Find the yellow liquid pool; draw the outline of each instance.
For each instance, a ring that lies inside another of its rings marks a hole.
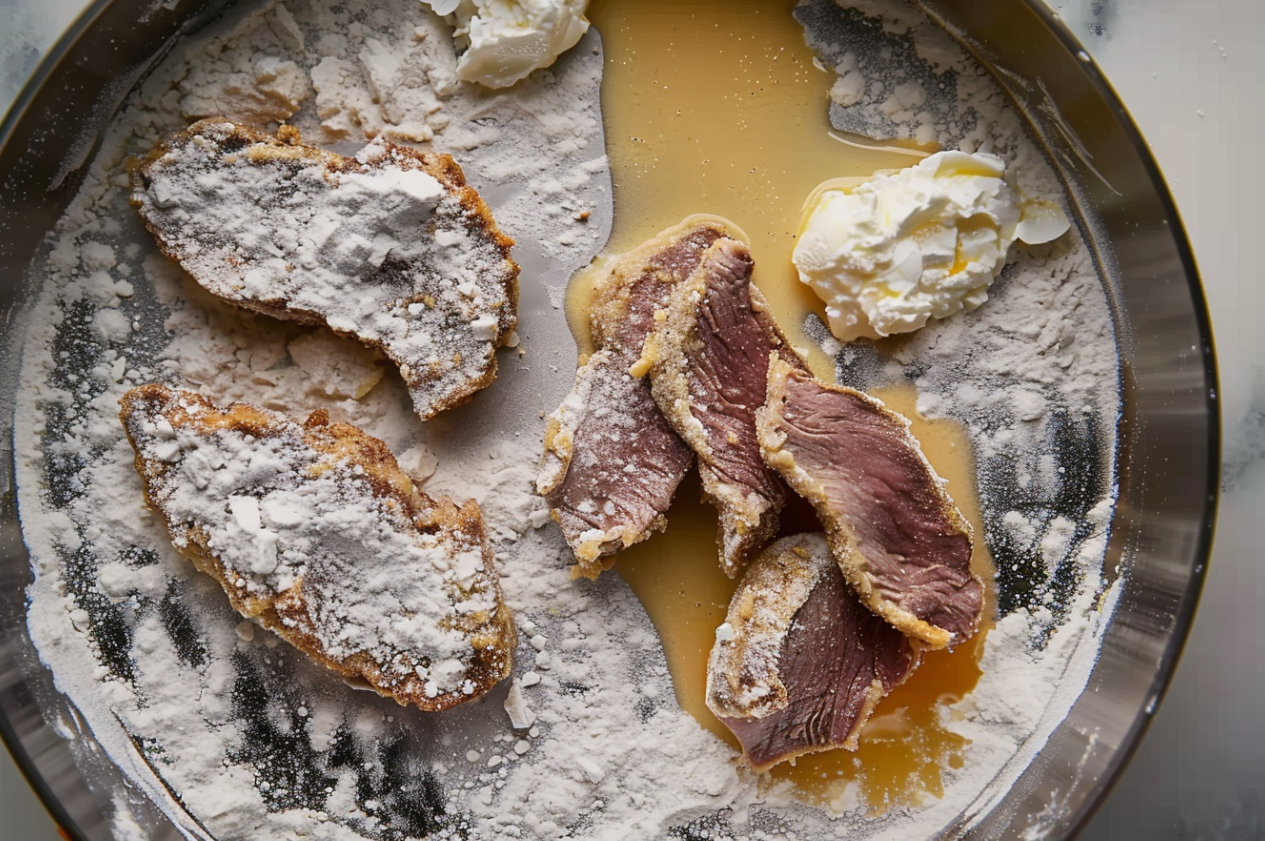
[[[627,251],[692,214],[713,214],[731,220],[748,238],[756,265],[754,281],[769,300],[779,324],[819,377],[834,382],[833,364],[802,331],[807,312],[823,312],[819,300],[797,278],[790,259],[804,201],[827,179],[861,178],[914,163],[909,149],[858,146],[830,130],[826,102],[834,74],[817,66],[791,13],[795,2],[669,2],[665,0],[595,0],[588,13],[602,35],[606,59],[602,91],[607,146],[613,176],[615,217],[608,253]],[[929,652],[918,670],[880,704],[855,753],[839,750],[803,758],[770,771],[770,780],[792,780],[808,800],[830,802],[852,783],[873,812],[942,795],[940,768],[961,764],[964,740],[940,726],[941,704],[965,696],[977,683],[986,628],[952,652]],[[722,575],[717,560],[715,511],[700,501],[698,478],[692,473],[677,491],[666,532],[619,554],[615,568],[641,599],[663,640],[679,703],[703,725],[737,747],[736,741],[704,705],[706,665],[716,626],[723,621],[736,582]],[[915,413],[912,385],[874,394],[913,421],[913,432],[977,535],[972,565],[991,588],[992,563],[983,544],[972,457],[964,429],[948,421],[926,421]],[[588,275],[580,273],[568,293],[568,314],[582,352],[587,352]],[[820,529],[811,508],[796,499],[783,514],[783,534]]]

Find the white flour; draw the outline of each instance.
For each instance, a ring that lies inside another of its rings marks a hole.
[[[591,35],[556,65],[505,94],[473,91],[451,79],[455,59],[447,31],[414,0],[368,3],[264,2],[233,14],[169,55],[114,123],[37,271],[41,284],[26,350],[16,426],[21,513],[34,568],[29,626],[42,657],[105,749],[139,786],[114,797],[118,838],[142,837],[140,794],[160,804],[191,837],[254,838],[647,838],[924,837],[987,806],[1025,766],[1085,684],[1104,619],[1102,565],[1114,480],[1110,467],[1118,402],[1117,361],[1106,300],[1088,252],[1076,237],[1019,253],[980,310],[922,330],[887,359],[865,344],[841,348],[817,325],[846,382],[864,387],[914,379],[923,411],[966,422],[976,449],[987,536],[999,566],[1001,620],[989,633],[978,689],[944,713],[944,726],[970,740],[960,769],[943,768],[945,796],[873,821],[850,786],[825,809],[797,804],[787,786],[763,786],[737,767],[734,752],[678,708],[659,641],[643,610],[618,576],[572,582],[566,548],[531,491],[543,420],[571,386],[574,359],[560,306],[566,279],[600,247],[611,216],[597,105],[601,59]],[[192,388],[221,403],[243,398],[300,419],[317,407],[384,440],[426,491],[479,499],[521,637],[513,684],[443,714],[421,714],[342,684],[266,632],[241,623],[215,582],[193,571],[149,512],[116,414],[125,388],[152,380]],[[506,232],[520,241],[514,257],[524,265],[519,350],[502,353],[499,380],[470,405],[420,425],[392,367],[351,340],[235,310],[209,296],[160,256],[128,206],[122,161],[192,118],[223,110],[265,121],[288,119],[309,139],[352,152],[372,134],[425,141],[456,156]],[[856,119],[873,135],[921,135],[1001,154],[1022,174],[1025,193],[1054,197],[1058,186],[989,81],[974,74],[958,48],[921,27],[912,46],[881,67],[858,45],[818,50],[841,74],[834,105],[837,126]],[[807,6],[814,33],[830,34],[835,4],[816,0]],[[936,68],[956,68],[944,104],[929,94]],[[934,68],[911,72],[922,55],[935,58]]]
[[[150,388],[129,393],[124,423],[145,469],[147,496],[162,513],[176,548],[214,556],[216,573],[240,610],[303,648],[335,661],[394,697],[426,707],[433,702],[449,707],[506,676],[513,640],[480,527],[463,523],[454,507],[415,494],[405,480],[385,474],[390,490],[375,490],[373,468],[381,459],[377,443],[344,434],[343,429],[316,422],[299,426],[282,415],[257,411],[246,419],[247,427],[220,425],[226,417],[188,392]],[[104,591],[127,596],[117,564],[101,567],[97,577]],[[474,672],[489,667],[494,680]],[[418,529],[422,521],[439,527]]]
[[[395,144],[373,143],[350,159],[299,145],[293,130],[278,138],[228,120],[205,120],[165,144],[159,154],[138,169],[131,198],[149,229],[199,284],[219,297],[251,309],[310,323],[321,323],[379,349],[398,364],[420,417],[429,418],[493,379],[496,349],[508,342],[515,323],[516,266],[507,258],[507,246],[446,159],[436,156],[425,158]]]

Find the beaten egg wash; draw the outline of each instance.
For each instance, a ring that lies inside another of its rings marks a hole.
[[[588,13],[602,35],[605,59],[602,93],[605,128],[614,186],[615,215],[608,253],[625,252],[694,213],[717,215],[734,222],[747,236],[756,264],[754,280],[769,300],[779,324],[819,377],[834,382],[833,363],[802,330],[806,313],[822,311],[819,300],[798,280],[790,259],[804,201],[822,181],[908,166],[923,155],[913,150],[857,144],[831,130],[827,117],[827,93],[835,75],[818,67],[792,12],[795,2],[639,0],[595,0]],[[875,813],[942,794],[940,768],[961,765],[965,740],[942,728],[940,704],[962,698],[977,682],[985,629],[952,652],[929,652],[908,681],[880,703],[855,752],[834,750],[775,767],[769,777],[795,784],[806,799],[833,802],[855,781],[862,801]],[[722,623],[736,582],[724,576],[717,561],[715,509],[700,501],[698,476],[693,472],[676,492],[667,531],[619,554],[615,568],[631,585],[661,634],[679,703],[703,725],[737,747],[737,741],[704,705],[706,668],[716,626]],[[913,432],[975,533],[974,569],[991,585],[992,565],[984,546],[969,443],[962,428],[950,422],[921,420],[915,413],[912,386],[874,394],[913,421]],[[588,352],[588,276],[579,275],[568,292],[568,315],[582,351]],[[820,529],[808,505],[791,501],[782,515],[783,533]]]
[[[792,16],[794,0],[700,0],[593,0],[588,15],[601,33],[605,58],[602,83],[603,119],[614,187],[614,220],[608,253],[623,253],[694,213],[716,215],[731,221],[747,236],[755,261],[754,282],[761,288],[792,345],[809,350],[808,363],[819,376],[830,376],[831,364],[802,331],[804,313],[822,310],[812,290],[798,282],[791,256],[805,198],[824,180],[851,176],[865,179],[876,171],[909,166],[925,153],[897,147],[867,147],[830,129],[826,97],[835,76],[816,65],[800,24]],[[571,307],[573,329],[587,334],[587,318],[575,319],[583,304]]]

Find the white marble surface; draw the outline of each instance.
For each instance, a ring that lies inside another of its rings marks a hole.
[[[1122,779],[1083,834],[1084,841],[1135,839],[1210,841],[1258,841],[1265,838],[1265,722],[1261,714],[1265,688],[1265,578],[1261,561],[1265,534],[1265,357],[1260,318],[1265,301],[1259,260],[1254,256],[1265,220],[1258,192],[1265,195],[1265,166],[1259,151],[1265,111],[1265,56],[1258,45],[1265,32],[1265,4],[1235,0],[1195,3],[1182,0],[1119,0],[1103,3],[1078,0],[1057,5],[1105,72],[1143,131],[1170,185],[1194,247],[1212,319],[1220,371],[1224,440],[1223,490],[1212,559],[1193,630],[1165,701]]]
[[[1118,785],[1086,829],[1084,841],[1115,841],[1120,838],[1160,841],[1259,841],[1265,838],[1265,732],[1260,706],[1265,690],[1265,594],[1260,548],[1265,544],[1265,373],[1260,322],[1265,296],[1259,261],[1253,256],[1265,229],[1259,194],[1265,195],[1265,174],[1259,149],[1265,111],[1265,55],[1257,43],[1265,34],[1265,5],[1251,0],[1071,0],[1052,3],[1106,73],[1147,138],[1175,196],[1194,247],[1213,321],[1220,368],[1225,460],[1223,492],[1214,553],[1195,625],[1174,681],[1150,731]],[[5,108],[39,57],[82,6],[82,0],[2,0],[5,23],[0,29],[0,108]],[[58,835],[7,755],[0,755],[0,841],[53,841]]]

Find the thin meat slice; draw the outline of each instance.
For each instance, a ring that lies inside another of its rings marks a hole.
[[[766,463],[777,469],[795,491],[813,504],[825,528],[833,553],[850,585],[865,605],[904,632],[936,648],[955,645],[974,634],[983,608],[983,584],[971,570],[972,532],[909,431],[910,421],[856,390],[824,384],[804,371],[775,358],[770,365],[767,402],[757,413],[757,431]]]
[[[647,380],[633,377],[628,371],[640,357],[644,340],[655,324],[654,313],[666,305],[672,288],[694,273],[709,245],[729,233],[722,221],[693,217],[607,264],[594,286],[590,325],[597,350],[578,370],[574,389],[547,421],[544,456],[536,484],[576,556],[579,573],[593,578],[610,565],[606,558],[666,527],[665,515],[677,487],[693,459],[691,451],[672,430],[653,401]]]
[[[711,244],[698,269],[673,291],[669,305],[645,345],[641,366],[649,368],[652,394],[662,414],[697,456],[705,496],[719,511],[718,540],[722,570],[735,578],[749,560],[775,536],[788,489],[778,474],[763,463],[755,429],[754,412],[765,402],[770,355],[777,354],[792,364],[802,365],[773,321],[764,297],[750,282],[753,264],[747,245],[727,237]]]
[[[159,142],[149,155],[131,167],[131,199],[162,252],[177,261],[203,288],[238,307],[305,324],[322,324],[380,350],[396,364],[422,420],[467,401],[496,378],[496,349],[506,345],[516,325],[519,267],[510,257],[511,240],[498,229],[487,207],[450,156],[379,142],[350,158],[303,144],[296,128],[283,125],[275,135],[222,118],[203,120]]]
[[[620,549],[640,541],[666,526],[665,512],[692,458],[690,451],[669,428],[648,394],[644,382],[629,375],[627,359],[613,350],[597,351],[579,371],[572,392],[547,420],[544,460],[537,482],[576,557],[580,573],[593,578],[606,567],[604,559]]]
[[[122,398],[121,421],[134,449],[146,503],[161,516],[176,549],[221,584],[235,610],[269,629],[326,668],[344,676],[364,680],[380,694],[427,711],[439,711],[481,697],[509,674],[517,638],[512,618],[503,600],[480,509],[472,500],[459,506],[446,497],[435,500],[415,488],[384,443],[352,425],[331,423],[326,412],[318,410],[302,425],[267,409],[237,402],[221,409],[202,396],[153,384],[131,389]]]
[[[748,761],[757,772],[800,755],[841,747],[855,751],[860,732],[879,701],[904,680],[920,661],[916,643],[861,605],[849,589],[822,533],[811,533],[780,539],[752,562],[733,597],[709,659],[706,704],[738,738]]]

